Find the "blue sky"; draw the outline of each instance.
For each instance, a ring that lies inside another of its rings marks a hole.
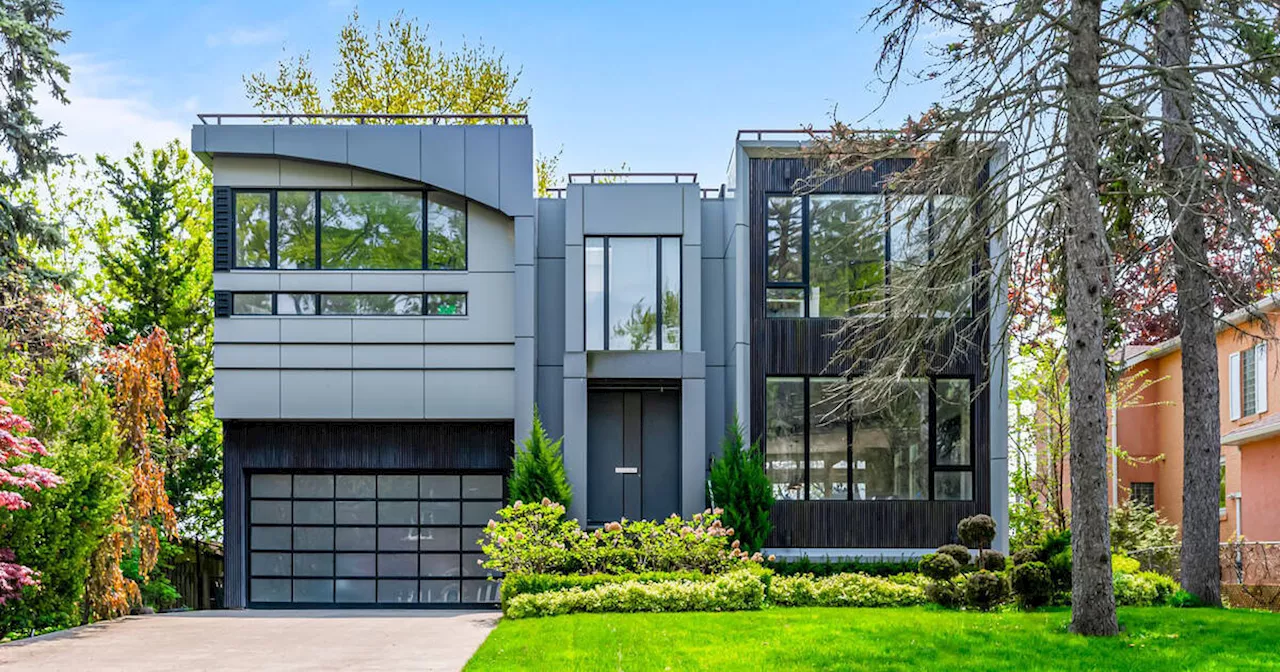
[[[721,183],[737,128],[791,128],[806,124],[824,125],[837,104],[841,119],[878,127],[892,125],[927,106],[933,92],[926,87],[902,89],[877,110],[882,91],[872,72],[880,37],[862,25],[872,2],[814,2],[792,8],[781,2],[604,2],[504,3],[477,1],[362,2],[358,6],[364,23],[391,17],[401,6],[430,26],[430,36],[448,47],[479,39],[503,52],[510,63],[523,67],[520,90],[531,98],[531,118],[539,153],[563,149],[562,172],[615,168],[625,161],[635,171],[696,171],[705,187]],[[328,80],[337,34],[356,3],[349,0],[249,1],[67,0],[62,25],[73,33],[62,53],[72,67],[71,106],[40,110],[46,117],[64,122],[67,134],[63,149],[83,154],[124,152],[135,139],[152,146],[174,136],[186,139],[197,112],[252,112],[243,92],[242,75],[272,69],[281,57],[309,51],[322,82]]]

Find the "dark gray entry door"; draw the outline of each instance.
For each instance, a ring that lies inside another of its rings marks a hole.
[[[676,390],[591,390],[588,397],[588,522],[598,524],[621,519],[661,519],[679,511],[680,396]]]

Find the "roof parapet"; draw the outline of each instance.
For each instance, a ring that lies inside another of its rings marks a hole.
[[[400,114],[378,113],[336,113],[314,114],[293,113],[277,114],[245,113],[201,113],[196,115],[203,125],[222,125],[224,120],[255,120],[264,124],[276,123],[295,124],[314,124],[327,120],[339,123],[370,124],[410,124],[451,125],[476,124],[528,125],[528,114]]]

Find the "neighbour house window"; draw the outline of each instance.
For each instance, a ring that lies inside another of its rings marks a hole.
[[[902,382],[886,402],[875,404],[844,403],[836,393],[841,378],[770,377],[766,380],[765,447],[767,468],[776,498],[791,500],[973,500],[974,492],[972,425],[972,394],[969,380],[953,378],[911,379]]]
[[[244,190],[235,192],[235,264],[237,268],[356,270],[465,270],[467,255],[467,222],[465,198],[442,192],[334,190]]]
[[[615,237],[589,237],[584,240],[585,270],[585,336],[587,350],[679,350],[681,346],[681,239],[677,237]]]
[[[1234,420],[1262,413],[1267,410],[1267,343],[1261,342],[1243,351],[1230,354],[1228,365],[1230,417]]]
[[[1155,505],[1154,486],[1154,482],[1133,482],[1130,486],[1130,501],[1137,503],[1142,504],[1149,508],[1154,509]]]
[[[1220,457],[1219,466],[1219,511],[1220,515],[1225,515],[1227,506],[1226,468],[1226,462],[1225,457]]]
[[[882,195],[814,195],[804,196],[771,196],[766,199],[765,226],[766,315],[770,317],[833,317],[883,311],[886,291],[892,299],[893,274],[917,272],[931,257],[943,228],[958,226],[958,218],[968,217],[966,201],[958,197],[895,196],[889,199]],[[938,285],[940,305],[954,305],[965,313],[971,312],[971,267],[941,274],[958,276]]]
[[[232,310],[233,315],[317,315],[352,316],[467,316],[467,293],[449,293],[279,293],[237,293],[233,295]]]

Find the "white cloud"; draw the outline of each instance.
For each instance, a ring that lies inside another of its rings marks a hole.
[[[189,144],[190,125],[186,120],[191,114],[182,109],[186,103],[165,111],[151,103],[152,97],[143,82],[123,74],[115,64],[99,61],[87,54],[70,54],[64,60],[71,68],[73,75],[68,91],[69,104],[63,105],[45,95],[41,97],[36,112],[46,123],[61,122],[64,135],[57,144],[61,152],[79,154],[90,161],[95,154],[102,153],[118,157],[130,151],[135,141],[146,147],[157,147],[175,138]]]
[[[239,47],[244,46],[254,46],[272,43],[281,42],[285,36],[285,31],[275,27],[241,28],[221,33],[206,35],[206,45],[210,47],[227,46]]]

